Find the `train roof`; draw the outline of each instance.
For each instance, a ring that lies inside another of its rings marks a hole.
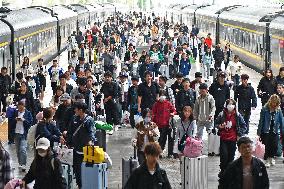
[[[223,5],[212,5],[210,6],[206,6],[197,10],[196,13],[198,15],[203,15],[212,17],[216,17],[219,15],[215,14],[223,8],[227,6]]]
[[[53,22],[56,22],[57,20],[56,18],[51,16],[50,12],[46,12],[42,10],[35,8],[25,8],[23,9],[15,10],[10,12],[6,14],[4,14],[8,16],[5,18],[3,18],[7,21],[14,27],[15,31],[22,29],[28,28],[32,26],[42,25]]]
[[[94,6],[90,5],[85,5],[84,4],[85,8],[87,8],[89,12],[95,12],[96,10],[96,8]]]
[[[188,13],[194,13],[199,7],[202,8],[201,5],[188,5],[182,8],[182,10],[183,12]],[[204,7],[206,6],[205,4]]]
[[[259,25],[262,26],[266,24],[258,21],[262,18],[262,17],[275,12],[278,10],[274,8],[270,8],[244,7],[238,7],[238,8],[228,11],[226,11],[220,14],[220,18],[222,19],[226,19],[230,20],[237,21],[249,24]]]
[[[0,22],[0,39],[1,37],[1,36],[10,35],[11,33],[10,29],[8,25],[1,21]],[[2,41],[1,38],[0,41]]]
[[[78,14],[72,10],[64,6],[58,5],[52,7],[53,12],[57,14],[59,20],[63,20],[69,18],[77,16]]]
[[[70,4],[72,5],[67,5],[69,6],[79,14],[88,13],[89,12],[87,8],[82,5],[78,4]]]
[[[275,29],[284,30],[284,14],[282,15],[281,15],[276,18],[271,22],[270,27],[271,28]],[[283,38],[284,36],[284,31],[283,33]]]

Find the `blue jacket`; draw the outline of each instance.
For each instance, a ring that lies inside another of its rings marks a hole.
[[[191,65],[189,59],[185,58],[187,59],[183,59],[183,57],[180,61],[180,71],[183,75],[184,76],[188,75],[190,70],[191,70]]]
[[[50,122],[46,122],[42,121],[38,123],[36,131],[36,136],[35,134],[37,141],[40,138],[44,137],[48,139],[50,141],[51,145],[52,148],[54,144],[54,142],[60,142],[60,139],[61,133],[58,127],[52,123]]]
[[[261,134],[268,133],[269,133],[270,128],[271,116],[269,108],[268,108],[266,104],[262,109],[260,114],[260,118],[258,127],[257,134],[259,137]],[[280,130],[282,134],[284,131],[283,116],[282,112],[280,108],[279,107],[276,111],[275,117],[274,124],[273,132],[276,134],[280,134]]]
[[[24,129],[24,134],[25,138],[27,138],[27,134],[30,127],[32,126],[33,122],[33,118],[31,112],[26,109],[23,117],[24,119],[23,123]],[[11,118],[12,122],[12,128],[15,129],[16,127],[16,122],[17,124],[16,117],[18,117],[18,109],[17,109],[14,114],[12,120]]]

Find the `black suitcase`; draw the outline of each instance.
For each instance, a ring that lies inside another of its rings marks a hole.
[[[95,146],[99,146],[99,147],[103,148],[103,149],[106,153],[106,132],[105,130],[97,129],[96,128],[95,138],[96,136],[96,141],[94,143]]]
[[[130,157],[129,159],[123,158],[122,159],[122,188],[124,188],[126,183],[127,183],[128,180],[133,171],[139,166],[139,163],[137,157],[136,147],[134,147],[134,157]]]

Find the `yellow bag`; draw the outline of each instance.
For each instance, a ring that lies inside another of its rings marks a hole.
[[[103,150],[103,148],[101,148],[98,146],[86,146],[84,147],[83,148],[83,153],[84,155],[83,162],[90,163],[101,163],[105,161],[105,154]]]

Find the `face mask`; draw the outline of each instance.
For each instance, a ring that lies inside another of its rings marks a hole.
[[[151,119],[150,117],[146,117],[144,120],[144,122],[147,123],[145,124],[150,123]]]
[[[235,105],[231,104],[228,104],[227,107],[228,111],[231,112],[235,109]]]
[[[44,157],[47,155],[47,151],[42,153],[38,152],[38,154],[39,156]]]
[[[159,100],[162,102],[166,100],[166,96],[160,96]]]

